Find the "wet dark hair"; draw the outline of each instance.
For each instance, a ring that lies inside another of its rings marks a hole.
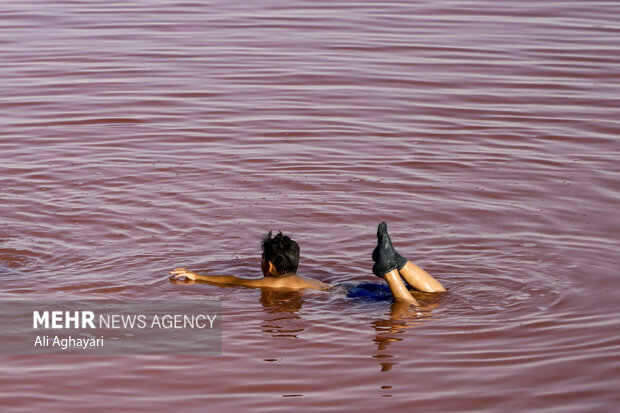
[[[262,257],[264,261],[271,261],[274,265],[278,274],[293,273],[297,272],[300,254],[300,248],[298,244],[288,236],[283,235],[281,231],[273,238],[271,230],[269,233],[264,236],[261,243],[262,253]]]

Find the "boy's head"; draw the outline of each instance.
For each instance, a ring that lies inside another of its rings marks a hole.
[[[274,238],[271,231],[264,236],[261,243],[262,251],[262,268],[264,275],[278,276],[288,273],[296,273],[298,267],[300,252],[299,246],[295,241],[279,232]],[[269,273],[269,262],[271,262],[276,270]]]

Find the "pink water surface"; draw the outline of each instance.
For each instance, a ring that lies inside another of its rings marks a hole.
[[[249,411],[256,412],[373,411],[486,412],[509,411],[562,412],[614,412],[620,404],[620,279],[617,271],[620,227],[620,5],[614,1],[398,1],[262,2],[9,0],[0,2],[0,298],[219,299],[223,301],[223,352],[221,356],[0,356],[0,403],[3,411]],[[260,236],[268,230],[283,230],[301,244],[300,274],[336,283],[377,281],[370,271],[377,223],[386,219],[398,250],[439,279],[450,292],[436,297],[417,295],[423,307],[402,310],[387,302],[363,303],[335,293],[290,293],[169,283],[168,271],[180,265],[200,272],[259,275]]]

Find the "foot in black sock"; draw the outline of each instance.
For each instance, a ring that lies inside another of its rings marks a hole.
[[[373,273],[379,277],[381,277],[387,273],[395,269],[401,270],[407,262],[407,260],[399,254],[396,251],[393,246],[387,230],[387,224],[384,222],[380,222],[377,232],[378,244],[373,252],[372,257],[375,262],[373,269]]]

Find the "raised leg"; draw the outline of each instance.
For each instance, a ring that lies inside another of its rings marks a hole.
[[[424,270],[408,260],[404,267],[399,272],[400,274],[410,286],[420,291],[432,293],[433,292],[441,292],[446,291],[442,284]]]
[[[391,290],[395,300],[398,301],[405,302],[416,305],[419,305],[417,301],[413,297],[405,285],[397,270],[393,270],[383,276]]]

